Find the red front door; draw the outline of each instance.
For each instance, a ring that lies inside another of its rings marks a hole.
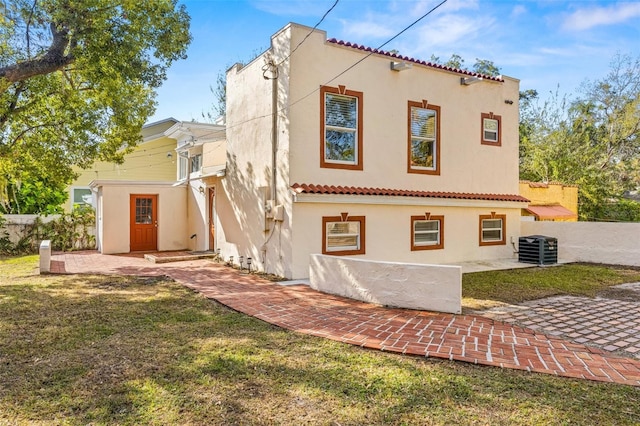
[[[151,195],[130,194],[130,251],[153,251],[157,250],[157,194]]]

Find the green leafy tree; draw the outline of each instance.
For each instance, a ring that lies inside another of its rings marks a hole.
[[[493,61],[476,58],[476,61],[472,67],[471,70],[477,73],[492,76],[500,75],[500,68],[493,63]],[[465,69],[464,66],[465,60],[459,55],[454,53],[446,62],[442,63],[439,57],[432,54],[430,58],[430,62],[457,69]]]
[[[65,185],[74,179],[73,166],[85,167],[98,160],[121,162],[125,154],[140,141],[140,128],[155,110],[155,91],[166,78],[166,71],[173,62],[183,58],[191,37],[189,33],[189,17],[184,6],[178,6],[175,0],[5,0],[0,7],[0,173],[1,196],[8,196],[7,186],[23,180],[26,172],[37,181],[56,186]]]
[[[535,97],[521,97],[520,150],[520,171],[522,179],[532,180],[555,181],[579,185],[579,212],[581,219],[604,220],[635,216],[631,213],[620,214],[617,208],[610,207],[619,201],[624,191],[640,188],[639,158],[640,150],[640,58],[635,60],[627,56],[616,55],[612,61],[609,74],[603,79],[582,84],[581,96],[569,101],[556,95],[542,105],[534,101]],[[633,208],[625,205],[623,211],[630,212]]]
[[[496,66],[493,62],[489,60],[476,58],[476,61],[473,66],[472,70],[477,73],[492,76],[496,76],[500,75],[500,68]]]
[[[458,69],[464,69],[464,60],[460,55],[456,54],[452,54],[452,55],[448,61],[443,64],[445,66]]]

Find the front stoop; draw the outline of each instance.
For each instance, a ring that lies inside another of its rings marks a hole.
[[[156,264],[193,260],[206,259],[216,259],[217,257],[216,253],[208,251],[204,252],[195,252],[186,251],[182,252],[165,252],[144,254],[144,259]]]

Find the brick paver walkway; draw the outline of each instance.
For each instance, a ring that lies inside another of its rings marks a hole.
[[[547,334],[568,339],[575,342],[600,347],[609,352],[616,352],[624,356],[632,356],[640,359],[640,303],[636,301],[630,301],[602,298],[592,298],[569,296],[558,296],[521,303],[521,305],[496,308],[482,312],[483,316],[521,326]],[[640,282],[618,286],[640,293]]]
[[[618,356],[601,349],[542,334],[534,330],[476,315],[457,315],[420,311],[386,308],[317,292],[305,286],[283,286],[204,260],[159,264],[153,264],[139,257],[101,255],[93,252],[53,255],[52,272],[113,274],[166,275],[206,296],[239,311],[287,329],[369,348],[414,355],[427,356],[575,378],[640,386],[640,360]]]

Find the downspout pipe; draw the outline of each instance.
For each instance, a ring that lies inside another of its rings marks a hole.
[[[274,206],[277,205],[277,191],[276,187],[277,183],[277,170],[276,159],[278,144],[278,107],[277,103],[278,99],[278,71],[277,64],[271,62],[272,79],[271,77],[272,85],[272,132],[271,136],[272,142],[271,187],[271,197]]]

